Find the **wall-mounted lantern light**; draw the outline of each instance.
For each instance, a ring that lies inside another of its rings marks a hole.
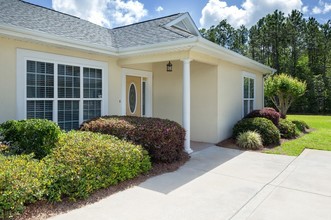
[[[167,72],[172,72],[172,64],[169,60],[169,63],[167,65]]]

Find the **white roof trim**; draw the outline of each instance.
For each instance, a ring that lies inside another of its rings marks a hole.
[[[75,48],[81,50],[114,56],[116,56],[118,51],[114,48],[110,47],[106,47],[77,40],[74,40],[38,31],[21,28],[15,26],[7,25],[0,24],[0,36],[6,36],[18,39],[23,39],[25,40],[41,42],[49,44],[58,45],[71,48]]]
[[[188,50],[196,51],[198,52],[207,54],[221,60],[255,69],[268,72],[274,72],[274,69],[249,58],[232,51],[214,43],[207,40],[202,37],[191,37],[193,38],[184,39],[162,43],[144,46],[140,46],[127,48],[119,50],[119,57],[122,58],[142,55],[146,54],[167,52],[171,51]]]
[[[223,47],[207,40],[200,36],[183,39],[175,41],[163,42],[163,43],[140,46],[121,49],[117,49],[112,47],[104,47],[99,45],[87,43],[82,41],[73,40],[36,31],[14,27],[15,26],[4,25],[0,24],[0,35],[20,39],[38,42],[42,42],[48,44],[63,46],[63,47],[70,48],[103,54],[111,56],[122,57],[120,58],[153,53],[159,53],[171,51],[188,50],[193,50],[213,56],[218,59],[241,65],[247,66],[251,68],[263,70],[264,71],[275,72],[275,69],[262,64]],[[197,32],[198,30],[195,26],[190,16],[186,13],[173,21],[167,24],[171,26],[185,19],[190,19]]]
[[[234,63],[238,64],[243,65],[243,64],[251,66],[255,66],[259,68],[264,69],[271,72],[275,72],[276,70],[266,65],[260,63],[254,60],[235,52],[228,49],[222,46],[216,44],[202,37],[199,37],[198,40],[197,47],[196,47],[198,51],[201,50],[205,50],[216,55],[221,56],[218,58]]]
[[[165,27],[172,27],[172,26],[188,32],[196,36],[201,36],[201,35],[199,31],[191,17],[188,13],[186,13],[181,16],[166,24]],[[188,30],[185,30],[176,24],[181,23],[179,22],[183,22],[187,29]]]

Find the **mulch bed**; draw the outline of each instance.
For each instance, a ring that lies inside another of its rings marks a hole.
[[[160,175],[166,173],[175,171],[189,160],[189,155],[185,154],[182,159],[173,163],[169,164],[153,164],[153,169],[146,174],[141,175],[133,179],[122,182],[115,186],[112,186],[108,188],[98,190],[89,196],[89,198],[83,200],[71,201],[64,198],[62,202],[54,203],[50,203],[46,201],[39,201],[33,204],[28,205],[23,213],[19,216],[14,219],[19,220],[42,220],[57,215],[68,212],[99,201],[111,195],[116,193],[138,185],[148,179],[154,176]]]
[[[235,139],[231,138],[229,138],[216,144],[216,146],[233,149],[242,150],[246,150],[241,148],[236,144],[236,143]],[[311,132],[315,130],[313,129],[306,129],[306,131],[302,133],[297,137],[293,139],[287,139],[281,138],[280,143],[281,144],[288,141],[294,140],[301,137],[306,134]],[[253,151],[260,152],[261,152],[265,150],[274,148],[275,147],[280,146],[278,145],[269,145],[259,150],[255,150]],[[252,151],[254,150],[250,150],[248,151]]]
[[[239,150],[249,151],[262,152],[264,150],[273,148],[280,145],[270,145],[258,150],[253,150],[243,149],[239,147],[236,143],[235,139],[231,138],[230,138],[216,144],[216,146],[227,148]],[[289,141],[292,139],[281,139],[281,144],[287,141]]]

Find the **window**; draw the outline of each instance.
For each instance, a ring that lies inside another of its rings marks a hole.
[[[132,114],[135,113],[137,105],[137,94],[136,87],[134,83],[132,83],[129,88],[129,92],[128,93],[129,97],[128,99],[129,103],[129,107],[130,111]]]
[[[245,116],[254,109],[255,105],[255,75],[247,73],[244,73],[243,80],[243,116]]]
[[[106,91],[103,85],[106,77],[107,64],[95,61],[55,55],[18,49],[18,60],[17,73],[19,78],[17,82],[18,93],[18,119],[31,118],[37,118],[53,120],[64,130],[70,130],[78,128],[83,121],[106,114]],[[24,106],[23,111],[19,106]]]
[[[142,82],[142,116],[146,116],[146,86],[147,82],[146,80],[148,79],[144,78]]]

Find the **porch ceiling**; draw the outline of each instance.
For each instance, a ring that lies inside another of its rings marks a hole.
[[[118,65],[121,66],[125,66],[139,64],[153,63],[160,62],[164,62],[177,60],[190,59],[190,60],[204,63],[212,65],[217,65],[220,63],[220,59],[218,59],[212,56],[200,53],[196,51],[191,50],[191,48],[185,48],[187,49],[179,48],[176,50],[169,52],[165,53],[145,54],[138,55],[130,57],[122,58],[121,57],[118,61]]]

